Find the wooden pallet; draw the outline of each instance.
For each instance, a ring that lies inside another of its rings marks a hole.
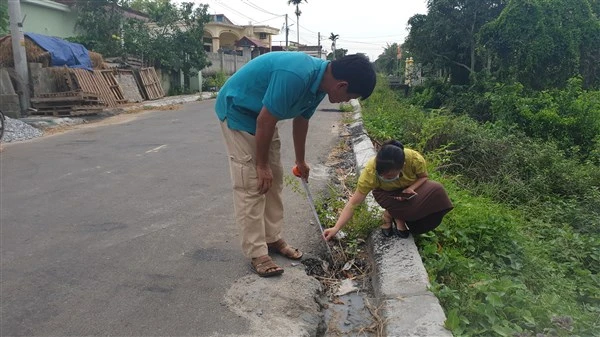
[[[114,75],[115,75],[115,70],[100,70],[98,71],[108,84],[110,90],[115,98],[117,103],[122,104],[128,102],[124,97],[123,91],[116,79]]]
[[[38,111],[30,112],[34,115],[48,115],[60,117],[73,116],[91,115],[96,114],[102,112],[102,107],[86,106],[56,106],[52,107],[47,107],[36,109]]]
[[[31,99],[31,103],[47,103],[56,102],[79,101],[85,101],[93,104],[100,103],[98,95],[92,93],[80,91],[65,91],[67,92],[43,93],[38,95],[38,96]]]
[[[157,75],[153,66],[149,68],[142,68],[139,70],[139,74],[146,97],[150,100],[154,100],[165,96],[164,92]]]
[[[98,95],[99,100],[110,107],[114,107],[118,105],[119,101],[111,89],[109,84],[102,74],[99,70],[93,71],[89,71],[84,69],[74,68],[65,68],[58,68],[54,71],[57,84],[58,90],[65,91],[81,91],[91,93]]]
[[[82,91],[69,91],[67,92],[45,93],[31,99],[32,106],[37,110],[31,114],[40,115],[67,116],[74,116],[92,114],[103,111],[102,110],[105,105],[96,94]]]

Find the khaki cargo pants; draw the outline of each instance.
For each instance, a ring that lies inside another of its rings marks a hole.
[[[269,162],[273,175],[272,186],[266,194],[260,194],[258,190],[258,179],[255,165],[256,151],[255,136],[246,132],[229,129],[225,120],[221,125],[222,133],[226,144],[229,160],[230,172],[233,188],[233,195],[235,219],[242,232],[241,243],[243,252],[249,259],[269,254],[266,243],[274,242],[280,239],[280,235],[283,223],[283,205],[282,201],[283,179],[283,168],[280,154],[281,142],[276,128],[269,148]]]

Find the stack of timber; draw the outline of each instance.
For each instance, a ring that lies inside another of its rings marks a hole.
[[[84,69],[74,68],[58,68],[53,68],[54,76],[57,81],[57,88],[59,92],[74,91],[79,91],[96,94],[102,103],[109,107],[115,107],[119,104],[125,103],[123,98],[122,91],[116,82],[113,75],[109,72],[105,75],[102,70],[89,71]]]
[[[68,91],[66,92],[50,93],[42,94],[31,99],[32,106],[37,110],[31,114],[42,115],[65,116],[76,116],[94,114],[102,111],[105,105],[95,93],[80,91]]]

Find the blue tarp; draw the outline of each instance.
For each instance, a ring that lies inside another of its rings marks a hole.
[[[66,41],[62,39],[33,33],[25,33],[25,35],[31,39],[43,49],[47,51],[51,54],[51,66],[65,66],[72,68],[83,68],[88,70],[92,70],[92,64],[87,50],[83,45]]]

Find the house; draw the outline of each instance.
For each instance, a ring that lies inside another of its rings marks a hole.
[[[72,37],[76,35],[75,28],[77,16],[73,9],[67,4],[61,3],[60,1],[40,0],[20,0],[21,6],[21,12],[24,18],[23,27],[24,32],[29,32],[58,37],[63,38]]]
[[[77,34],[75,30],[77,19],[77,14],[73,6],[76,0],[20,0],[21,8],[21,12],[24,18],[23,27],[24,32],[28,32],[63,38],[75,37]],[[148,17],[142,13],[131,9],[122,8],[124,16],[141,20],[148,21]]]
[[[252,53],[252,57],[271,51],[272,43],[272,36],[279,34],[279,29],[264,25],[252,26],[254,25],[236,25],[223,14],[216,14],[211,16],[211,21],[205,24],[204,41],[205,51],[215,53],[221,51],[227,54],[235,54],[242,55],[245,48]]]

